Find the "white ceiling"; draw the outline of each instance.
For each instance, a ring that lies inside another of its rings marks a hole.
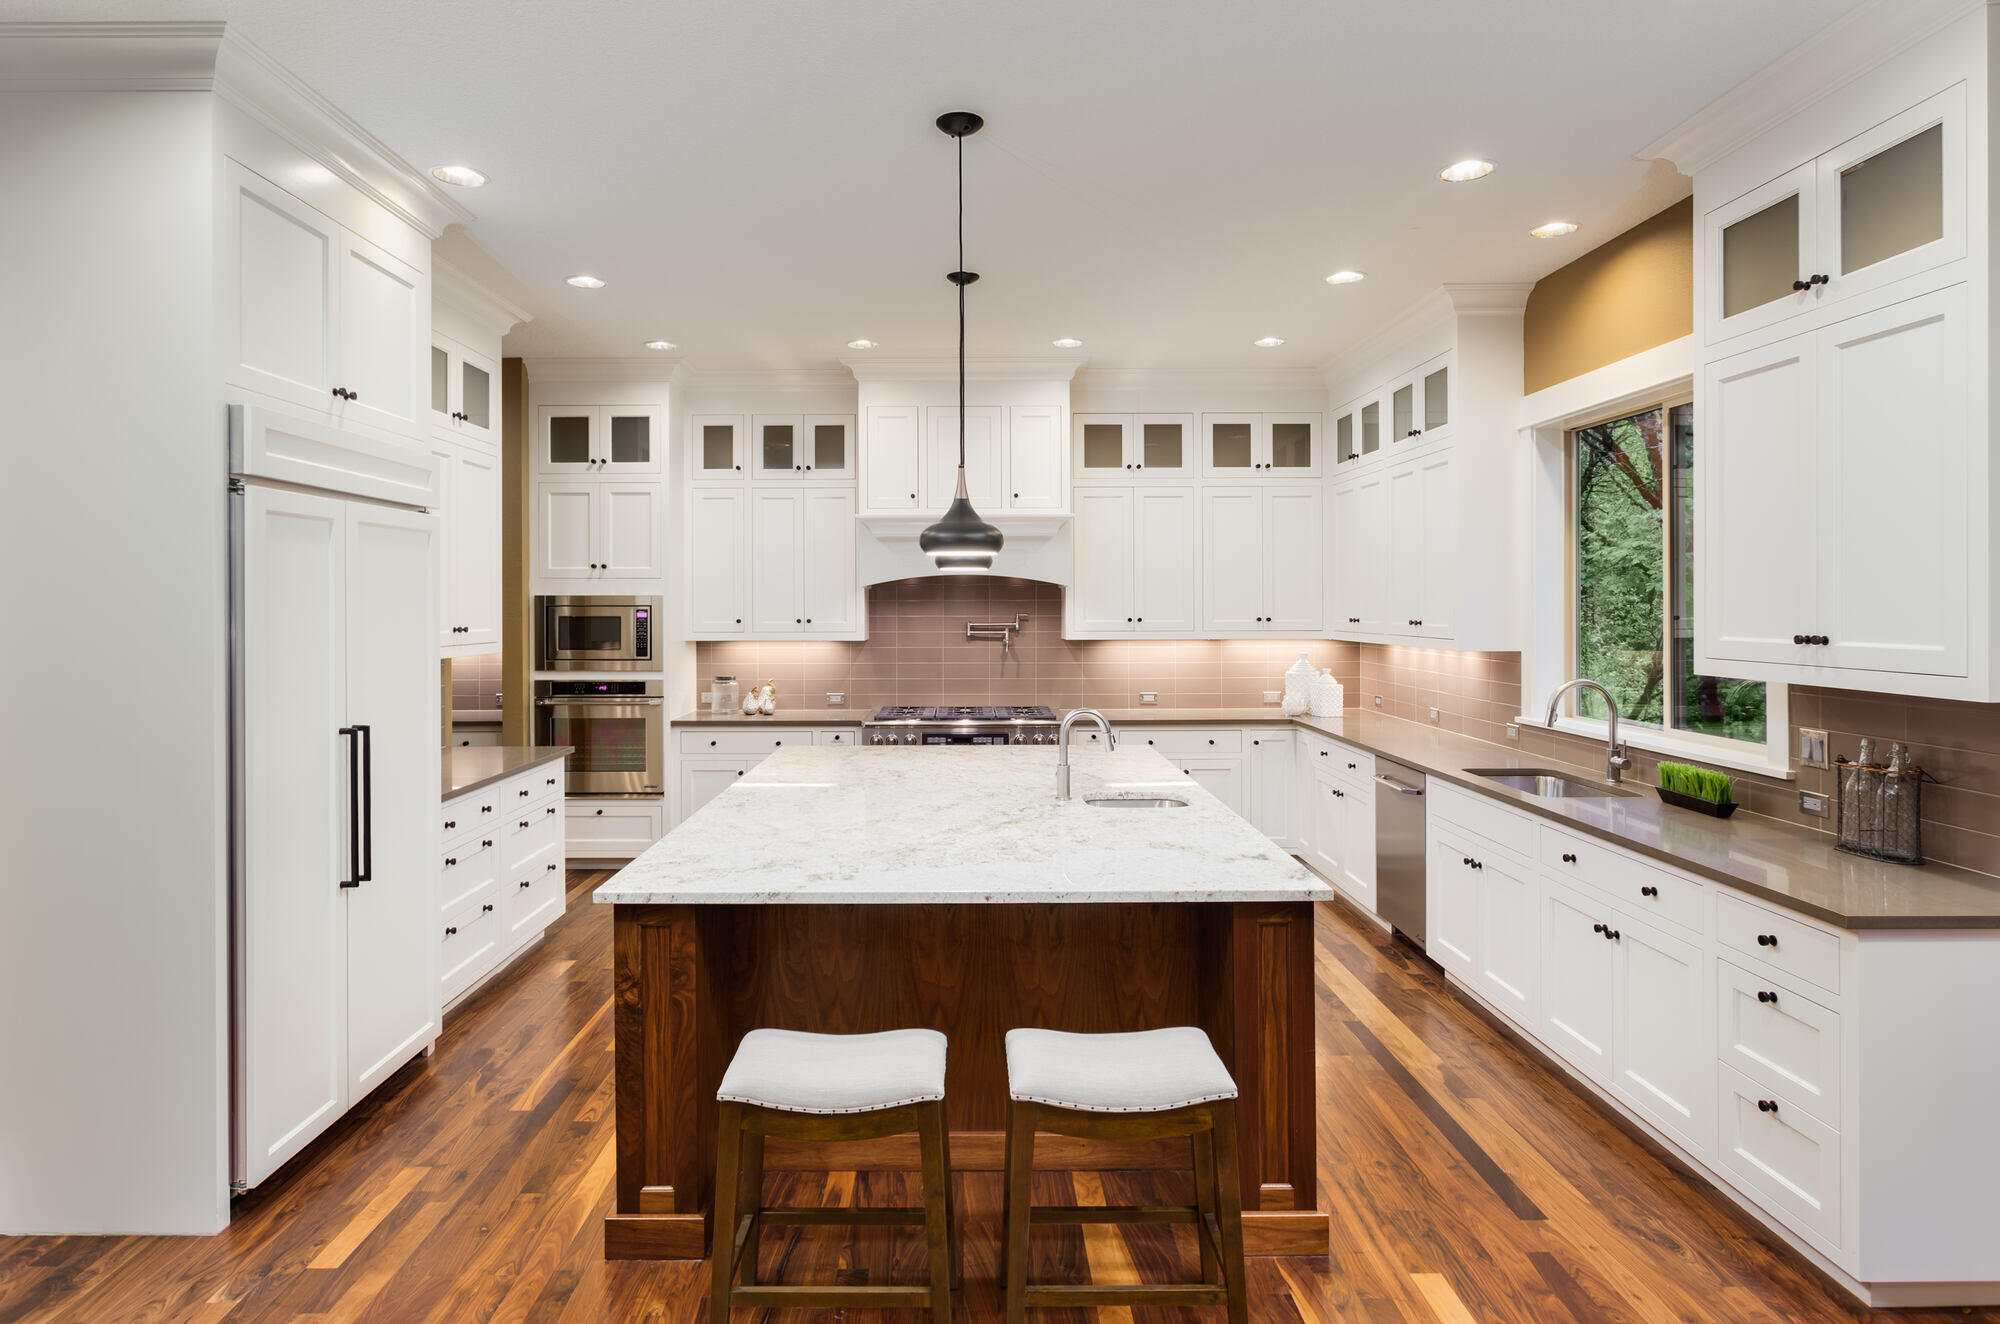
[[[783,0],[647,3],[600,0],[9,0],[13,18],[225,18],[415,165],[470,163],[492,176],[488,188],[459,195],[479,217],[470,235],[523,282],[538,318],[507,340],[510,354],[639,357],[643,340],[665,337],[700,369],[829,367],[858,336],[897,356],[945,351],[953,342],[952,144],[931,123],[944,109],[976,109],[989,123],[966,147],[972,352],[983,355],[1047,353],[1053,337],[1078,336],[1094,365],[1157,366],[1320,365],[1442,282],[1532,281],[1687,192],[1688,181],[1631,153],[1851,7],[1855,0],[1281,0]],[[1446,186],[1437,169],[1470,155],[1499,163],[1486,181]],[[1532,240],[1526,230],[1553,217],[1584,226],[1568,239]],[[1367,272],[1365,283],[1335,289],[1321,278],[1342,266]],[[602,276],[608,288],[586,293],[561,284],[577,271]],[[1265,334],[1287,338],[1275,352],[1249,346]]]

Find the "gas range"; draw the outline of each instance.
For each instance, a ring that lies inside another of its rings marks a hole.
[[[1060,726],[1053,711],[1045,706],[904,706],[881,707],[863,726],[864,742],[870,745],[1053,745]]]

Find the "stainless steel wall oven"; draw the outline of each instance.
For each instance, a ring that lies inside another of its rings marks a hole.
[[[574,751],[567,760],[567,794],[574,795],[645,797],[661,795],[664,783],[664,740],[666,723],[661,682],[634,680],[535,680],[535,739],[538,746],[572,746]]]

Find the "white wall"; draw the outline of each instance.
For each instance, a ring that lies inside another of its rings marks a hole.
[[[204,93],[13,93],[0,93],[0,309],[0,622],[0,690],[9,700],[0,784],[0,1009],[0,1233],[214,1232],[227,1222],[225,606],[225,445],[213,345],[213,98]]]

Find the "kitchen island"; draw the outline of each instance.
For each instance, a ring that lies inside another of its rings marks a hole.
[[[814,748],[781,749],[606,883],[593,899],[614,909],[617,1180],[605,1241],[607,1258],[699,1258],[708,1252],[716,1086],[743,1033],[764,1026],[841,1034],[925,1025],[950,1037],[947,1102],[958,1169],[999,1171],[1007,1101],[1004,1034],[1018,1025],[1102,1033],[1191,1023],[1205,1029],[1239,1084],[1239,1150],[1246,1248],[1252,1254],[1326,1254],[1329,1225],[1316,1183],[1312,903],[1334,896],[1328,886],[1150,748],[1072,751],[1072,800],[1055,800],[1056,751],[1045,747]],[[1036,1147],[1043,1167],[1088,1169],[1187,1168],[1187,1143],[1051,1140]],[[916,1168],[914,1138],[827,1147],[770,1142],[767,1169]],[[1165,809],[1091,805],[1093,798],[1184,801]]]

